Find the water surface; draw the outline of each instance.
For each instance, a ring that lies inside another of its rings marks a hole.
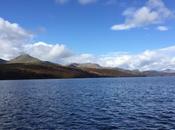
[[[98,130],[127,129],[131,130],[150,129],[175,129],[175,77],[158,77],[150,78],[118,78],[84,79],[51,80],[37,80],[5,81],[0,81],[0,129],[5,130],[13,129],[24,130],[46,130],[58,130],[62,129],[71,130]]]

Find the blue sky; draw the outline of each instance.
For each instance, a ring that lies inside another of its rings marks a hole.
[[[155,29],[157,27],[152,25],[146,27],[150,30],[145,30],[144,27],[123,31],[114,31],[110,29],[112,25],[121,23],[125,20],[121,13],[126,9],[132,7],[139,8],[145,4],[146,0],[116,0],[116,3],[107,4],[107,0],[99,0],[98,2],[90,3],[86,5],[81,5],[75,0],[62,4],[53,0],[32,0],[28,1],[20,0],[1,0],[0,9],[0,16],[10,21],[15,22],[28,29],[28,30],[35,31],[39,30],[40,28],[45,30],[45,32],[39,34],[34,40],[43,40],[50,43],[61,43],[65,44],[70,48],[76,51],[81,52],[85,52],[99,54],[118,51],[140,52],[146,49],[153,49],[160,48],[172,45],[175,41],[174,35],[175,33],[175,21],[167,20],[163,25],[169,26],[169,30],[165,32],[161,32]],[[166,6],[172,10],[175,10],[171,5],[175,4],[174,0],[167,0],[163,2],[165,2]]]
[[[175,5],[175,0],[30,0],[26,1],[22,0],[0,0],[0,16],[4,21],[8,21],[11,24],[16,23],[28,32],[31,32],[33,36],[30,40],[34,43],[43,42],[53,46],[57,44],[66,46],[71,54],[64,54],[62,55],[81,54],[87,54],[91,56],[100,57],[103,55],[109,55],[120,52],[135,55],[141,54],[148,50],[160,50],[158,49],[174,46],[175,42],[175,21],[174,17]],[[144,13],[140,15],[136,16],[137,13]],[[8,56],[0,56],[4,57],[8,60]],[[156,6],[149,5],[150,3]]]

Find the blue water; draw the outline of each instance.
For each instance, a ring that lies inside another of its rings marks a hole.
[[[175,129],[175,77],[158,77],[150,78],[123,78],[79,79],[57,80],[38,80],[6,81],[0,81],[0,130],[11,130],[9,129],[18,130],[75,130],[98,130],[127,129],[131,130],[152,129],[162,129],[164,130]]]

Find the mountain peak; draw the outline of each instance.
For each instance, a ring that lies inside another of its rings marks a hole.
[[[41,63],[42,61],[27,54],[23,54],[21,55],[20,55],[17,57],[9,61],[9,63],[33,63],[38,64],[36,63]]]

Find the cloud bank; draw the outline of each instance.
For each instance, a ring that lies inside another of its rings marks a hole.
[[[27,53],[43,60],[49,60],[53,61],[61,57],[63,58],[69,55],[70,55],[71,52],[69,52],[65,45],[59,44],[50,44],[42,42],[32,43],[32,40],[34,35],[29,32],[21,27],[16,23],[10,23],[9,21],[5,20],[2,18],[0,18],[0,58],[5,59],[10,59],[15,57],[16,56],[21,54],[22,53]]]
[[[174,14],[171,10],[166,7],[162,0],[148,0],[148,2],[142,7],[137,9],[133,8],[130,8],[126,10],[123,12],[123,16],[125,17],[125,22],[121,24],[117,24],[112,26],[111,29],[114,30],[118,31],[119,30],[129,30],[129,29],[141,27],[155,24],[159,24],[164,23],[167,19],[171,18]]]
[[[0,53],[0,57],[6,59],[8,59],[14,56],[15,55],[17,55],[20,51],[21,49],[22,51],[22,45],[23,47],[24,43],[28,43],[33,36],[32,34],[21,27],[16,23],[11,23],[7,21],[2,18],[0,18],[0,51],[1,49]]]
[[[91,54],[82,54],[75,56],[76,55],[65,58],[65,62],[66,62],[72,63],[70,62],[84,63],[89,62],[93,63],[97,63],[101,65],[101,66],[110,67],[119,67],[121,68],[135,70],[135,69],[144,70],[157,70],[174,69],[175,65],[175,46],[171,46],[171,47],[164,48],[153,50],[147,50],[143,52],[137,54],[127,53],[117,53],[95,56]]]
[[[110,67],[119,67],[127,69],[154,70],[174,69],[175,67],[175,46],[168,47],[154,50],[147,50],[143,52],[137,54],[127,53],[118,53],[118,52],[101,55],[96,56],[92,54],[79,54],[75,52],[72,51],[63,44],[54,44],[38,41],[40,42],[31,42],[34,40],[32,40],[34,36],[28,31],[23,28],[16,23],[12,23],[0,17],[0,58],[8,60],[13,58],[21,54],[22,53],[27,53],[42,60],[54,62],[61,64],[78,63],[97,63],[101,65],[101,66]]]

